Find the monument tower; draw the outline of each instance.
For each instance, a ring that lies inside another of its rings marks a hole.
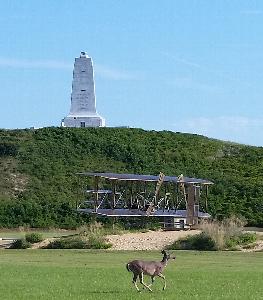
[[[61,125],[64,127],[101,127],[105,126],[105,120],[101,116],[97,114],[96,107],[95,89],[93,67],[92,60],[85,52],[81,52],[80,57],[75,59],[73,74],[72,88],[71,99],[71,105],[69,115],[63,119]]]

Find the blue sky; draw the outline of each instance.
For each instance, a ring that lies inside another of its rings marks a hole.
[[[1,92],[0,99],[1,109],[0,128],[19,128],[51,126],[59,126],[61,119],[69,113],[72,76],[74,58],[79,56],[80,51],[86,51],[93,58],[96,86],[97,110],[106,120],[107,126],[123,126],[138,127],[150,130],[168,130],[201,134],[209,137],[252,145],[263,146],[263,86],[262,82],[263,66],[263,1],[217,0],[124,0],[68,1],[7,0],[0,3],[0,72]]]

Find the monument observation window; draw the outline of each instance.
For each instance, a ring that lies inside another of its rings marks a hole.
[[[85,128],[85,122],[80,122],[80,126],[81,128]]]

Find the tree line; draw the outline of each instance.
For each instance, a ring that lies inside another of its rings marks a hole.
[[[52,127],[35,130],[0,130],[0,227],[14,227],[27,225],[34,227],[59,227],[74,228],[90,220],[88,216],[79,215],[76,211],[76,204],[83,199],[81,188],[86,184],[90,184],[89,179],[80,178],[76,173],[85,171],[90,172],[119,172],[158,175],[160,171],[167,175],[176,176],[180,174],[190,177],[204,178],[213,181],[214,185],[210,189],[208,200],[208,212],[218,219],[233,215],[245,217],[250,225],[263,226],[263,182],[262,178],[263,160],[263,148],[243,145],[211,139],[198,135],[171,132],[167,131],[145,131],[141,129],[125,128],[67,128]]]

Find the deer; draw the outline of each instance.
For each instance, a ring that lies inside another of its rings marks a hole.
[[[143,286],[145,288],[152,292],[152,290],[150,287],[154,282],[156,275],[164,280],[164,284],[163,289],[164,291],[166,288],[166,281],[165,277],[162,273],[167,264],[169,259],[173,259],[177,258],[175,256],[171,257],[171,255],[166,251],[164,250],[160,253],[164,255],[161,261],[150,261],[134,260],[128,263],[127,263],[126,267],[128,271],[133,273],[133,278],[132,282],[139,293],[141,291],[138,287],[136,282],[138,277],[139,277],[140,282]],[[144,283],[143,279],[143,275],[147,275],[151,277],[151,284],[147,285]]]

